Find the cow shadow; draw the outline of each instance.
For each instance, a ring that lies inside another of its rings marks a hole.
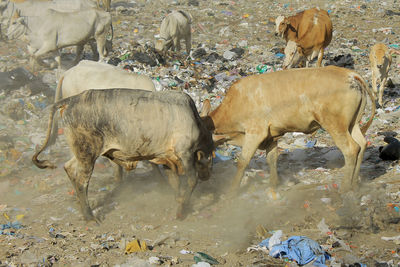
[[[328,171],[340,168],[339,172],[343,172],[344,162],[344,158],[340,150],[336,146],[328,147],[320,147],[316,146],[311,148],[300,148],[289,151],[285,151],[281,152],[278,158],[278,175],[281,180],[281,184],[285,184],[289,182],[300,183],[304,172],[308,170],[313,170]],[[220,196],[225,194],[231,183],[236,173],[236,165],[232,159],[227,161],[215,164],[210,184],[202,185],[200,190],[202,194],[207,194],[211,192],[215,195],[215,201],[209,205],[215,203]],[[391,163],[383,161],[379,158],[378,146],[368,146],[364,154],[364,159],[361,165],[360,174],[362,180],[366,181],[375,179],[385,174]],[[268,177],[270,171],[266,161],[265,155],[257,157],[253,157],[245,173],[254,173],[262,179],[269,179],[261,177]],[[250,187],[254,185],[254,179],[250,178],[248,182],[240,188],[243,193]]]
[[[100,220],[104,220],[106,216],[114,210],[115,210],[115,203],[121,198],[125,198],[129,195],[136,196],[154,190],[160,190],[166,186],[168,186],[168,182],[167,177],[163,171],[159,172],[150,168],[143,168],[139,169],[135,169],[131,171],[123,171],[123,180],[119,182],[115,181],[114,177],[107,175],[107,181],[101,181],[99,182],[112,188],[104,192],[101,196],[95,197],[95,201],[91,205],[92,210],[95,211],[96,215]],[[174,191],[170,187],[171,192]],[[113,168],[109,166],[106,168]],[[94,173],[96,173],[96,169]]]
[[[344,159],[341,151],[334,146],[330,147],[320,147],[316,146],[311,148],[300,148],[289,151],[285,151],[281,152],[278,158],[278,173],[283,185],[293,181],[296,184],[302,182],[301,173],[306,171],[319,169],[328,171],[344,167]],[[174,191],[168,183],[166,175],[162,171],[162,178],[154,170],[139,173],[135,170],[126,173],[123,182],[115,185],[113,189],[108,191],[101,197],[96,197],[96,204],[92,206],[93,210],[97,210],[97,215],[102,219],[116,208],[111,204],[128,190],[130,194],[135,195],[145,193],[153,190],[166,192],[166,189],[171,195],[174,195]],[[207,210],[226,197],[229,188],[236,173],[236,165],[235,160],[232,159],[214,164],[210,180],[199,182],[195,188],[187,212],[201,212]],[[379,151],[377,146],[369,146],[366,150],[363,161],[361,165],[360,174],[362,181],[371,181],[385,174],[390,166],[394,162],[388,161],[382,161],[379,157]],[[251,172],[261,173],[263,177],[269,177],[269,170],[265,156],[253,157],[246,171]],[[261,179],[250,179],[247,183],[241,187],[240,192],[246,192],[253,186],[257,186]],[[265,183],[269,183],[268,178],[258,177],[262,179],[266,179]],[[200,200],[206,198],[208,200]]]

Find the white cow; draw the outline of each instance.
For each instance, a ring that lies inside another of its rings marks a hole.
[[[171,48],[175,51],[179,51],[181,48],[180,43],[181,39],[185,39],[186,45],[186,51],[189,56],[191,48],[191,28],[192,16],[188,12],[182,11],[174,11],[166,16],[163,20],[161,24],[160,31],[160,38],[156,42],[155,49],[159,51],[166,51]]]
[[[0,0],[0,28],[6,31],[8,28],[12,18],[15,13],[17,13],[21,16],[26,17],[39,17],[43,15],[47,9],[51,9],[62,12],[71,12],[75,11],[84,10],[88,8],[96,8],[95,2],[88,0]]]
[[[11,38],[19,38],[26,39],[28,43],[28,52],[30,53],[33,67],[34,60],[43,63],[40,58],[50,52],[57,52],[55,59],[59,68],[61,64],[61,58],[59,53],[59,49],[71,46],[77,46],[77,55],[75,63],[80,59],[84,44],[95,38],[97,45],[97,49],[101,62],[107,53],[106,48],[107,35],[110,28],[112,33],[111,15],[107,12],[101,10],[91,9],[65,13],[52,10],[47,10],[43,16],[39,17],[25,17],[13,18],[12,23],[9,27],[8,34]]]
[[[382,43],[378,43],[373,46],[369,55],[372,75],[372,87],[374,91],[376,97],[378,97],[378,102],[381,107],[383,107],[383,93],[389,70],[392,61],[392,57],[390,53],[389,49],[386,45]],[[379,92],[377,85],[380,81]]]

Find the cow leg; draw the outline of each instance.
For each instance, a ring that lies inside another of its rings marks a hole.
[[[352,177],[352,187],[354,188],[358,187],[359,177],[358,179],[359,175],[360,169],[364,154],[365,151],[367,146],[367,142],[360,129],[359,125],[356,123],[351,131],[351,135],[360,147],[360,150],[357,157],[357,161],[355,167]]]
[[[97,35],[95,39],[97,44],[97,49],[99,56],[99,60],[100,62],[103,61],[103,60],[106,55],[105,47],[106,41],[106,33],[103,32],[103,33]]]
[[[99,55],[97,50],[97,46],[95,40],[93,40],[93,39],[89,41],[89,45],[90,45],[93,56],[93,60],[95,61],[99,60]]]
[[[94,165],[94,161],[83,161],[79,160],[75,156],[64,165],[64,168],[71,181],[72,184],[76,192],[79,202],[80,202],[81,210],[86,221],[90,221],[94,220],[94,221],[98,222],[93,213],[90,207],[88,199],[88,187],[90,178],[93,171]]]
[[[181,195],[181,188],[180,178],[175,171],[172,170],[166,167],[165,172],[167,175],[169,184],[170,184],[173,189],[175,193],[175,198],[178,203],[178,209],[176,214],[176,218],[178,219],[182,219],[183,217],[183,211],[184,207],[183,202],[183,198]]]
[[[378,96],[377,81],[376,75],[374,71],[372,69],[372,74],[371,78],[372,88],[375,95],[376,98]]]
[[[177,52],[181,50],[180,41],[177,37],[173,37],[172,39],[173,43],[173,50]]]
[[[239,188],[241,183],[244,172],[250,161],[260,144],[265,138],[265,135],[262,136],[257,134],[250,134],[246,133],[244,139],[243,145],[242,147],[242,151],[237,163],[237,172],[232,183],[230,190],[229,190],[231,195],[238,191]]]
[[[278,142],[277,141],[272,141],[267,145],[266,152],[266,160],[270,170],[270,183],[272,187],[275,187],[279,185],[279,179],[277,169],[278,150],[277,147]]]
[[[322,127],[328,131],[332,137],[336,145],[341,151],[343,154],[345,162],[344,171],[344,175],[341,186],[341,191],[346,192],[352,190],[352,185],[355,185],[356,183],[354,175],[354,171],[357,165],[357,161],[361,148],[359,144],[353,139],[349,132],[347,127],[337,125],[333,125],[329,128],[322,125]],[[356,132],[353,133],[356,134]]]
[[[188,56],[190,55],[191,47],[191,34],[190,34],[188,35],[187,35],[185,39],[186,47],[186,51]]]
[[[195,172],[192,165],[188,162],[193,162],[192,158],[186,162],[183,162],[183,163],[185,170],[186,182],[186,186],[181,185],[179,192],[179,194],[177,200],[178,204],[178,208],[176,216],[177,219],[184,219],[184,218],[186,214],[185,214],[189,205],[191,196],[196,185],[198,180]]]
[[[322,48],[321,48],[318,55],[317,65],[315,66],[320,67],[321,67],[322,62],[324,53],[324,49]]]
[[[78,64],[78,63],[80,60],[82,56],[83,48],[84,50],[84,46],[83,44],[81,45],[82,44],[76,46],[76,57],[73,63],[74,65]]]
[[[168,178],[168,182],[175,192],[176,196],[176,198],[178,197],[180,186],[180,180],[178,175],[172,170],[168,168],[165,168],[165,172]]]
[[[163,175],[159,168],[157,164],[151,163],[152,168],[155,173],[158,173],[156,174],[160,176],[159,177],[163,178]]]
[[[53,50],[52,48],[53,46],[52,44],[48,42],[49,43],[43,43],[42,47],[35,52],[33,53],[33,57],[36,61],[38,64],[48,66],[46,67],[50,67],[50,65],[42,61],[44,60],[41,60],[41,57]]]
[[[121,183],[123,180],[123,170],[122,166],[119,165],[110,160],[111,165],[113,165],[114,171],[114,179],[117,183]]]
[[[58,70],[62,69],[61,68],[61,57],[60,52],[58,49],[56,52],[55,61],[57,65]]]
[[[383,77],[385,78],[382,78],[380,83],[379,90],[379,98],[378,102],[381,107],[383,107],[383,94],[387,78],[388,77]]]

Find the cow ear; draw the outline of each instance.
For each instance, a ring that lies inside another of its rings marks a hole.
[[[202,117],[208,116],[209,112],[210,114],[211,108],[211,104],[209,99],[205,99],[207,100],[204,100],[202,108],[200,115]]]
[[[201,159],[205,158],[205,153],[203,151],[199,150],[196,154],[197,154],[197,161],[201,161]]]
[[[298,44],[297,46],[297,50],[300,55],[304,55],[304,50],[303,52],[302,46],[301,48]]]
[[[283,23],[285,25],[289,25],[290,23],[289,19],[288,18],[284,18]]]

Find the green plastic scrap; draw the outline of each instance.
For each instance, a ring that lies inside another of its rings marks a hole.
[[[123,60],[121,61],[128,59],[131,54],[130,52],[129,52],[125,54],[121,56],[120,55],[120,60]]]
[[[217,265],[220,263],[217,260],[210,256],[205,253],[201,252],[196,252],[194,255],[194,260],[196,264],[200,262],[206,262],[212,265]]]

